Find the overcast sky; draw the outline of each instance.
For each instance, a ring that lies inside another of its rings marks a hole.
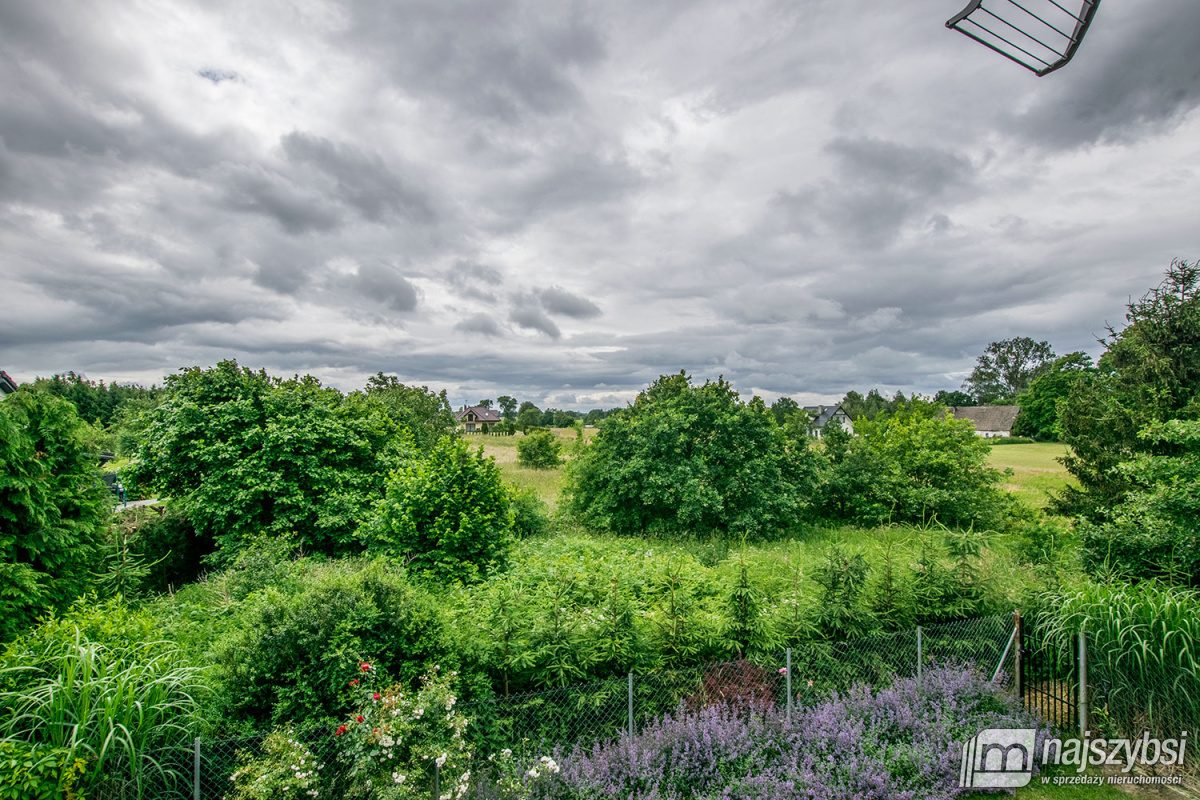
[[[93,2],[0,0],[0,366],[20,381],[72,369],[92,378],[153,383],[179,368],[228,358],[278,374],[309,373],[348,391],[378,370],[449,392],[455,405],[505,393],[566,409],[622,405],[658,375],[685,369],[698,379],[723,375],[745,394],[835,401],[849,389],[924,392],[957,388],[989,341],[1024,335],[1096,354],[1105,322],[1121,323],[1126,301],[1158,283],[1171,258],[1200,259],[1200,1],[1108,0],[1072,63],[1041,79],[944,26],[964,0],[801,0],[693,3],[466,0],[326,2]]]

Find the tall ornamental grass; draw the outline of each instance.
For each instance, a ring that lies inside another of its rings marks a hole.
[[[1040,621],[1039,630],[1048,645],[1065,652],[1076,648],[1080,629],[1085,630],[1088,647],[1089,682],[1099,694],[1094,700],[1105,705],[1116,729],[1137,734],[1143,726],[1162,733],[1168,728],[1200,724],[1200,609],[1200,593],[1148,580],[1136,585],[1089,583],[1051,598],[1049,613]]]
[[[127,784],[141,798],[149,787],[171,782],[179,777],[180,765],[186,764],[186,751],[201,685],[198,668],[183,666],[176,650],[160,642],[142,659],[132,659],[129,652],[88,641],[77,635],[73,641],[50,641],[30,648],[11,648],[0,665],[0,738],[61,749],[86,760],[85,773],[79,787],[89,794],[106,783]]]

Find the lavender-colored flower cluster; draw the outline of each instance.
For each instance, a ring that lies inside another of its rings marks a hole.
[[[1039,741],[1046,733],[1044,726],[975,670],[959,666],[929,669],[920,683],[914,679],[898,679],[891,688],[876,690],[861,686],[817,704],[794,709],[790,725],[781,709],[743,713],[724,705],[661,717],[634,737],[567,752],[559,749],[552,753],[561,770],[525,780],[517,796],[547,800],[622,798],[669,800],[677,798],[848,800],[907,800],[958,797],[959,746],[984,728],[1040,728]],[[493,794],[481,786],[481,797]]]

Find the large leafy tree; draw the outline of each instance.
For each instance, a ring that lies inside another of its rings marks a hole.
[[[1012,402],[1039,375],[1054,361],[1055,355],[1049,343],[1045,341],[1038,342],[1028,337],[1018,337],[990,343],[978,359],[974,369],[962,386],[979,404],[988,404]]]
[[[1129,475],[1116,467],[1141,455],[1177,455],[1183,446],[1173,440],[1141,436],[1149,426],[1173,419],[1200,419],[1200,264],[1173,260],[1162,283],[1128,306],[1125,327],[1119,331],[1111,327],[1104,341],[1107,349],[1098,362],[1096,374],[1074,384],[1064,404],[1058,421],[1062,438],[1073,449],[1063,462],[1079,484],[1066,490],[1056,503],[1060,511],[1082,514],[1093,520],[1104,519],[1124,498],[1131,485]]]
[[[1032,437],[1044,441],[1059,439],[1058,423],[1060,403],[1066,400],[1072,389],[1079,381],[1089,379],[1096,371],[1090,356],[1082,352],[1074,352],[1056,359],[1046,370],[1032,381],[1027,389],[1017,396],[1016,403],[1021,409],[1013,428],[1014,435]]]
[[[455,431],[456,423],[445,389],[436,393],[424,386],[409,386],[400,382],[397,376],[384,374],[380,372],[368,379],[366,390],[368,396],[380,402],[396,422],[408,429],[415,445],[421,452],[428,452],[444,436]]]
[[[382,405],[361,394],[342,395],[311,377],[284,380],[245,368],[230,359],[208,369],[193,367],[167,378],[167,399],[147,415],[142,441],[128,477],[178,500],[199,533],[216,539],[222,562],[233,556],[255,533],[276,536],[294,534],[306,550],[334,555],[357,549],[356,530],[382,495],[387,474],[404,459],[408,441]]]
[[[47,393],[20,391],[0,402],[0,642],[9,640],[44,611],[63,608],[88,587],[111,516],[111,496],[98,481],[95,449],[89,445],[90,427],[79,418],[72,404]]]
[[[568,494],[571,507],[589,523],[623,533],[657,530],[675,533],[705,534],[716,531],[753,534],[773,532],[787,527],[800,509],[807,489],[801,486],[802,464],[809,456],[808,447],[791,447],[760,398],[743,403],[734,389],[722,379],[694,387],[687,373],[661,377],[638,396],[630,407],[605,418],[597,436],[570,465]]]

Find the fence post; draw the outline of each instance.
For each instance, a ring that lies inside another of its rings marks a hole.
[[[917,653],[916,676],[919,685],[922,678],[923,644],[923,634],[922,627],[918,626],[916,630]]]
[[[787,694],[786,707],[786,719],[787,723],[791,724],[791,714],[793,698],[792,691],[792,650],[789,646],[786,653],[786,690]]]
[[[1015,651],[1014,652],[1014,686],[1017,698],[1023,703],[1023,682],[1022,659],[1023,640],[1021,618],[1019,609],[1014,610]]]
[[[1088,725],[1088,703],[1087,680],[1087,654],[1085,630],[1082,626],[1078,636],[1079,658],[1079,696],[1078,694],[1080,736],[1085,738]]]
[[[439,800],[440,796],[440,770],[441,766],[435,759],[435,768],[433,784],[432,800]]]
[[[631,671],[628,675],[628,727],[630,740],[632,741],[634,734],[634,716],[633,693],[633,674]]]
[[[201,794],[200,782],[201,776],[201,740],[199,736],[194,739],[194,787],[193,796],[194,800],[200,800]]]

